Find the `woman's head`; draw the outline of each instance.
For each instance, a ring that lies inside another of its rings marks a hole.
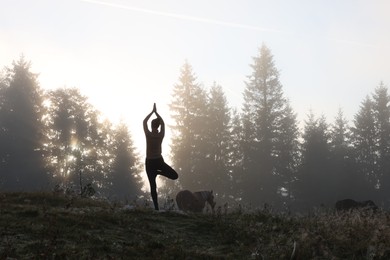
[[[152,130],[154,129],[158,129],[158,127],[159,127],[161,123],[159,118],[155,118],[157,119],[153,119],[151,122]]]

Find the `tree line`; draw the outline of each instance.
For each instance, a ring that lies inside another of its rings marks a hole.
[[[332,207],[338,199],[350,198],[361,200],[372,199],[380,205],[387,207],[389,202],[390,182],[390,97],[384,84],[380,83],[373,92],[364,99],[351,125],[345,118],[341,108],[333,123],[327,123],[325,116],[316,116],[310,111],[300,130],[296,115],[283,91],[283,87],[279,79],[279,73],[270,50],[267,46],[263,45],[251,65],[252,73],[248,75],[243,93],[243,103],[240,111],[230,107],[221,86],[215,83],[208,90],[200,85],[190,64],[186,62],[182,68],[178,82],[174,87],[170,107],[173,120],[172,161],[180,176],[176,183],[167,181],[166,192],[171,193],[180,189],[214,190],[218,201],[249,204],[257,207],[267,205],[280,209],[301,210],[323,205]]]
[[[31,65],[23,56],[10,67],[6,67],[1,75],[0,82],[0,191],[30,191],[51,190],[55,187],[57,191],[70,192],[80,194],[88,187],[104,196],[119,199],[131,199],[141,194],[142,180],[140,176],[139,156],[137,154],[127,126],[122,122],[115,126],[107,120],[102,120],[100,114],[76,88],[65,88],[54,90],[44,91],[40,88],[36,75],[30,71]]]
[[[386,86],[382,82],[362,102],[352,122],[347,121],[341,109],[332,123],[328,123],[324,116],[317,116],[310,111],[300,130],[297,116],[285,95],[271,51],[266,45],[262,45],[250,64],[252,71],[247,77],[243,91],[243,103],[240,109],[230,107],[222,87],[216,83],[206,89],[199,83],[191,65],[187,62],[183,65],[177,82],[173,87],[170,109],[174,123],[170,126],[173,132],[171,151],[172,164],[179,174],[179,179],[175,182],[167,180],[159,192],[168,197],[173,197],[180,189],[199,190],[213,190],[218,203],[243,204],[257,207],[267,205],[280,209],[302,210],[322,205],[331,206],[339,199],[350,198],[361,200],[371,199],[380,205],[388,207],[390,175],[390,99]],[[140,175],[144,168],[135,149],[127,126],[123,123],[115,126],[108,121],[102,121],[97,111],[76,88],[44,91],[38,86],[37,75],[30,72],[30,64],[22,58],[2,73],[0,85],[0,189],[4,191],[11,190],[34,190],[56,186],[73,187],[80,191],[89,183],[105,196],[132,197],[141,194],[142,181]]]

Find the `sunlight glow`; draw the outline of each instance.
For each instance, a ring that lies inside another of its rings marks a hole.
[[[72,155],[68,155],[67,161],[69,162],[73,162],[76,161],[76,157]]]
[[[71,139],[71,144],[70,144],[72,151],[78,150],[79,149],[78,145],[78,141],[77,138],[73,137]]]
[[[0,10],[1,31],[0,52],[4,66],[8,66],[23,52],[32,63],[32,72],[37,73],[39,84],[44,90],[54,90],[60,88],[78,88],[92,106],[102,112],[100,120],[108,119],[113,125],[123,121],[129,128],[134,145],[141,159],[145,156],[146,151],[142,120],[151,111],[154,101],[166,124],[166,134],[162,149],[166,160],[170,163],[170,144],[175,122],[170,116],[169,104],[172,99],[172,89],[179,79],[181,67],[186,59],[192,65],[199,84],[207,89],[215,82],[224,88],[230,106],[239,113],[243,103],[242,93],[251,70],[250,65],[261,44],[265,43],[273,52],[284,91],[302,125],[310,108],[316,114],[324,114],[330,122],[336,114],[341,105],[347,119],[353,119],[361,101],[381,79],[389,85],[390,35],[386,29],[390,26],[388,12],[390,5],[387,1],[360,1],[352,5],[348,2],[316,1],[293,2],[285,1],[206,1],[161,1],[99,0],[47,1],[3,1]],[[58,147],[60,153],[71,152],[77,156],[96,152],[94,147],[85,147],[75,138],[71,143]],[[61,157],[52,164],[64,164],[63,174],[68,171],[67,166],[74,158]],[[62,138],[60,131],[53,130],[48,133],[51,142]],[[50,110],[52,106],[48,100],[44,100],[44,106]],[[54,118],[48,118],[48,124],[54,124]],[[74,129],[70,136],[78,136]],[[47,149],[54,148],[46,144]]]

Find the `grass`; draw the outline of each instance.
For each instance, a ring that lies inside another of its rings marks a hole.
[[[184,214],[176,211],[156,212],[148,208],[136,205],[130,210],[124,210],[123,206],[90,199],[60,196],[49,193],[1,193],[0,198],[0,259],[12,258],[21,259],[390,259],[390,215],[385,212],[350,212],[339,214],[332,212],[317,213],[313,216],[297,217],[273,214],[266,211],[243,212],[238,210],[223,214]]]

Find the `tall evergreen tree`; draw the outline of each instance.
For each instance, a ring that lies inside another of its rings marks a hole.
[[[299,155],[299,140],[298,142],[299,131],[296,118],[296,115],[293,111],[290,105],[287,103],[282,112],[283,113],[278,120],[279,120],[277,130],[279,133],[279,140],[275,144],[275,157],[277,158],[275,161],[275,173],[280,177],[280,181],[278,189],[284,203],[290,203],[293,196],[292,191],[292,186],[298,177],[296,176],[297,172]]]
[[[229,168],[230,166],[229,174],[231,178],[230,180],[229,189],[230,189],[229,196],[233,201],[241,201],[243,196],[244,188],[243,183],[244,177],[245,179],[244,172],[243,163],[244,159],[243,154],[243,131],[242,120],[240,115],[235,108],[232,113],[231,125],[230,129],[229,150]]]
[[[140,175],[140,164],[138,156],[133,145],[133,143],[127,127],[122,121],[114,132],[114,139],[113,148],[114,158],[110,177],[112,184],[110,188],[110,195],[114,196],[119,199],[127,198],[128,199],[134,198],[141,194],[142,184],[142,179]]]
[[[330,166],[331,172],[334,174],[337,181],[334,193],[337,195],[337,199],[351,198],[358,199],[363,199],[367,197],[368,189],[367,183],[363,177],[358,171],[353,153],[352,139],[350,128],[348,122],[344,116],[343,111],[340,108],[335,120],[335,121],[330,130],[330,147],[331,151]]]
[[[1,150],[1,165],[0,185],[1,190],[23,190],[25,191],[43,189],[48,189],[50,180],[45,166],[43,153],[44,129],[42,122],[43,108],[42,92],[37,81],[37,75],[30,72],[31,63],[26,61],[23,56],[17,62],[13,62],[13,67],[7,70],[7,75],[3,81],[2,92],[2,103],[0,108]]]
[[[377,161],[376,136],[377,136],[375,128],[375,119],[373,107],[374,105],[372,100],[368,95],[363,101],[360,107],[359,112],[355,115],[354,120],[354,125],[352,128],[353,137],[352,137],[356,161],[360,174],[370,183],[372,188],[378,188],[379,184],[378,168]]]
[[[206,148],[204,136],[207,130],[207,102],[205,90],[196,82],[196,77],[193,72],[190,64],[186,61],[181,70],[181,74],[179,78],[179,82],[174,86],[173,93],[173,99],[170,105],[171,113],[173,119],[176,123],[172,127],[173,131],[172,144],[171,149],[173,166],[180,176],[177,182],[181,187],[188,189],[204,189],[204,183],[202,183],[204,172],[202,173],[205,156],[204,152]]]
[[[3,121],[5,117],[5,110],[6,112],[5,105],[5,94],[7,87],[6,80],[6,76],[1,73],[0,76],[0,125],[1,123],[0,132],[0,169],[5,169],[6,165],[6,160],[8,156],[8,152],[9,152],[6,146],[7,142],[7,130],[4,126]],[[6,175],[2,174],[1,176],[0,174],[0,188],[2,188],[3,187]]]
[[[244,140],[243,144],[245,180],[246,184],[244,190],[246,199],[258,205],[263,202],[276,202],[281,199],[277,195],[278,189],[284,185],[282,175],[288,174],[283,171],[288,169],[293,164],[291,155],[294,153],[291,150],[297,137],[297,129],[295,117],[290,108],[287,100],[283,95],[282,86],[279,80],[279,73],[275,66],[271,52],[264,44],[260,50],[259,56],[253,58],[254,63],[251,66],[253,70],[246,85],[244,92],[243,117],[243,134]]]
[[[207,146],[205,149],[206,155],[206,159],[203,165],[205,166],[203,172],[205,173],[202,183],[208,183],[210,189],[214,190],[217,197],[226,199],[229,194],[230,181],[231,177],[229,171],[230,125],[230,110],[224,93],[222,87],[214,83],[209,92],[208,103],[208,113],[205,139]]]
[[[296,187],[299,206],[305,205],[305,207],[320,206],[320,204],[331,205],[335,200],[335,196],[334,192],[337,185],[336,175],[332,173],[330,166],[330,137],[327,124],[324,116],[316,119],[312,111],[305,122],[302,147],[302,162],[299,171],[299,180]]]
[[[376,137],[377,159],[378,171],[377,176],[378,174],[380,188],[382,191],[389,190],[390,186],[390,120],[390,97],[388,94],[387,90],[382,81],[374,91],[373,98],[373,106],[375,123]],[[388,191],[386,197],[390,194],[390,192]]]
[[[348,149],[350,146],[350,140],[351,138],[347,120],[344,116],[342,109],[340,108],[337,115],[335,119],[335,121],[331,128],[331,142],[332,150],[334,151],[342,157],[348,156]]]

